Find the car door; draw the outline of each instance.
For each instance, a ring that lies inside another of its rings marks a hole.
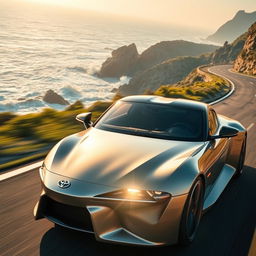
[[[208,145],[203,158],[204,158],[204,168],[207,186],[206,195],[208,194],[208,193],[211,189],[214,183],[220,174],[224,164],[227,156],[228,146],[228,138],[221,138],[217,139],[213,139],[208,141]],[[216,114],[214,110],[210,108],[208,112],[208,134],[211,136],[218,134],[219,130],[220,130],[220,126],[217,115]]]

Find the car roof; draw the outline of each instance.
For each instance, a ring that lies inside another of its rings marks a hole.
[[[167,105],[171,104],[177,106],[187,107],[193,109],[195,109],[203,111],[207,111],[208,107],[209,106],[205,103],[200,102],[192,100],[183,99],[179,98],[169,98],[160,96],[150,95],[138,95],[134,96],[128,96],[121,99],[121,101],[129,102],[133,102],[157,104],[167,104]]]

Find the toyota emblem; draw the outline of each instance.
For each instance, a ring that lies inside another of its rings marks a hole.
[[[62,180],[58,181],[58,186],[63,189],[70,187],[71,183],[70,181],[66,180]]]

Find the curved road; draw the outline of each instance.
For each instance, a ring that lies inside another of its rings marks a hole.
[[[0,255],[7,256],[23,255],[60,256],[70,255],[74,256],[83,255],[149,255],[159,254],[183,256],[187,255],[228,256],[247,256],[254,230],[256,214],[256,103],[256,78],[236,74],[229,71],[230,66],[212,66],[210,70],[231,80],[235,84],[236,90],[230,97],[214,106],[217,112],[238,120],[245,126],[249,128],[248,135],[248,144],[246,161],[243,175],[238,180],[232,180],[216,204],[203,217],[195,241],[188,247],[173,246],[157,248],[126,247],[99,243],[95,241],[93,236],[83,233],[54,227],[48,220],[33,221],[32,211],[40,192],[40,184],[38,172],[34,170],[0,182]]]

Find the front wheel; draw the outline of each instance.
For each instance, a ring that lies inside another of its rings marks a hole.
[[[202,214],[203,206],[204,191],[204,187],[203,182],[201,177],[198,177],[192,186],[185,204],[183,212],[180,226],[179,239],[179,244],[183,245],[187,245],[191,243],[192,242],[194,238],[199,225]]]

